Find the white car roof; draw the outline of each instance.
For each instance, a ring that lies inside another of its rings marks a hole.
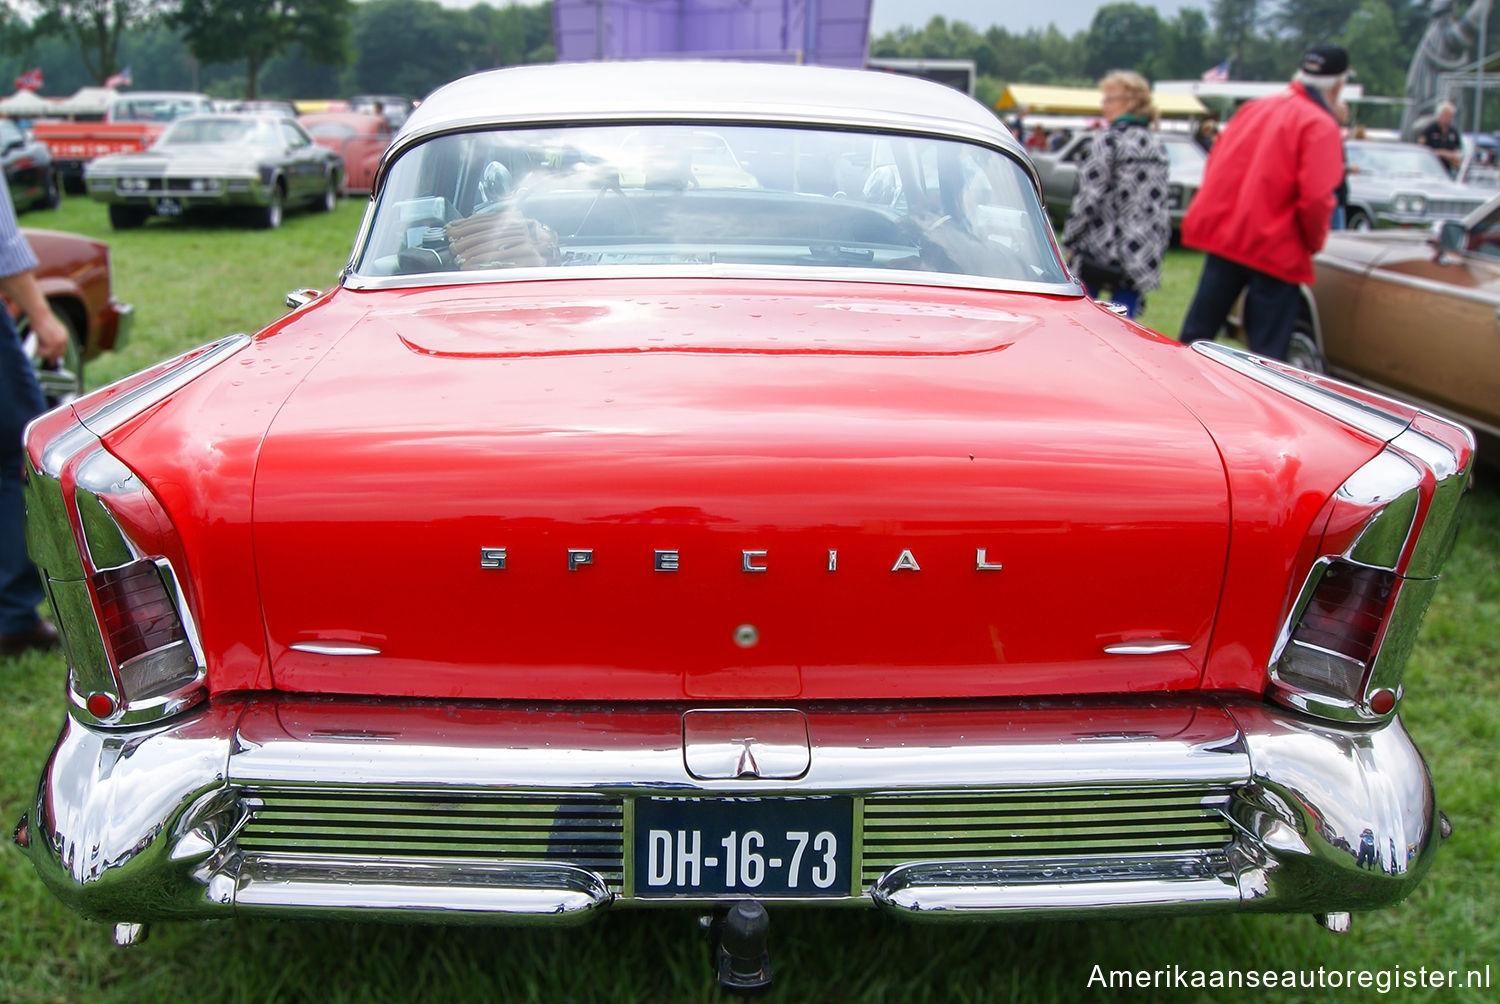
[[[434,91],[412,112],[393,143],[391,154],[430,135],[478,127],[554,122],[685,121],[786,122],[916,132],[965,138],[1018,151],[1019,145],[991,110],[954,88],[901,74],[795,65],[689,60],[535,64],[488,71],[457,80]]]

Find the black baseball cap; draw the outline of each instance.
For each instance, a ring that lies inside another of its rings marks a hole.
[[[1303,72],[1315,76],[1336,76],[1346,73],[1349,68],[1348,53],[1341,47],[1332,43],[1318,43],[1308,48],[1303,55],[1300,68]]]

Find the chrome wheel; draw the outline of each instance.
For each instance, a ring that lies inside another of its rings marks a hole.
[[[1291,365],[1309,372],[1322,374],[1326,372],[1325,362],[1311,333],[1303,329],[1299,325],[1299,329],[1294,333],[1288,349],[1287,362]]]
[[[282,189],[279,182],[270,188],[268,195],[268,202],[259,212],[257,222],[262,229],[274,229],[280,226],[283,218],[283,208],[284,198]]]

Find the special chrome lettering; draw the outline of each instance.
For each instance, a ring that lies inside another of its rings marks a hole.
[[[768,549],[743,549],[741,553],[741,572],[761,575],[769,571]],[[652,554],[652,569],[657,572],[674,573],[681,570],[681,551],[675,549],[653,549]],[[508,566],[508,547],[480,547],[480,568],[488,570],[505,570]],[[568,568],[570,572],[595,564],[594,548],[570,548],[566,550]],[[890,568],[890,572],[920,572],[921,568],[913,550],[908,548],[901,550]],[[1003,563],[989,559],[987,548],[975,548],[975,570],[982,572],[1001,571]],[[831,573],[839,571],[839,552],[835,549],[826,549],[826,570]]]

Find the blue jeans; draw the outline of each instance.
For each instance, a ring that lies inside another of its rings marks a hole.
[[[1181,328],[1180,341],[1184,344],[1217,337],[1241,291],[1245,292],[1243,324],[1250,351],[1267,357],[1285,360],[1295,328],[1301,298],[1298,286],[1213,254],[1207,254],[1197,288]]]
[[[44,598],[37,570],[28,557],[24,529],[24,502],[21,479],[24,455],[22,437],[26,424],[44,410],[44,399],[32,366],[22,350],[14,325],[7,311],[0,306],[0,633],[18,633],[32,630],[38,623],[37,608]]]

